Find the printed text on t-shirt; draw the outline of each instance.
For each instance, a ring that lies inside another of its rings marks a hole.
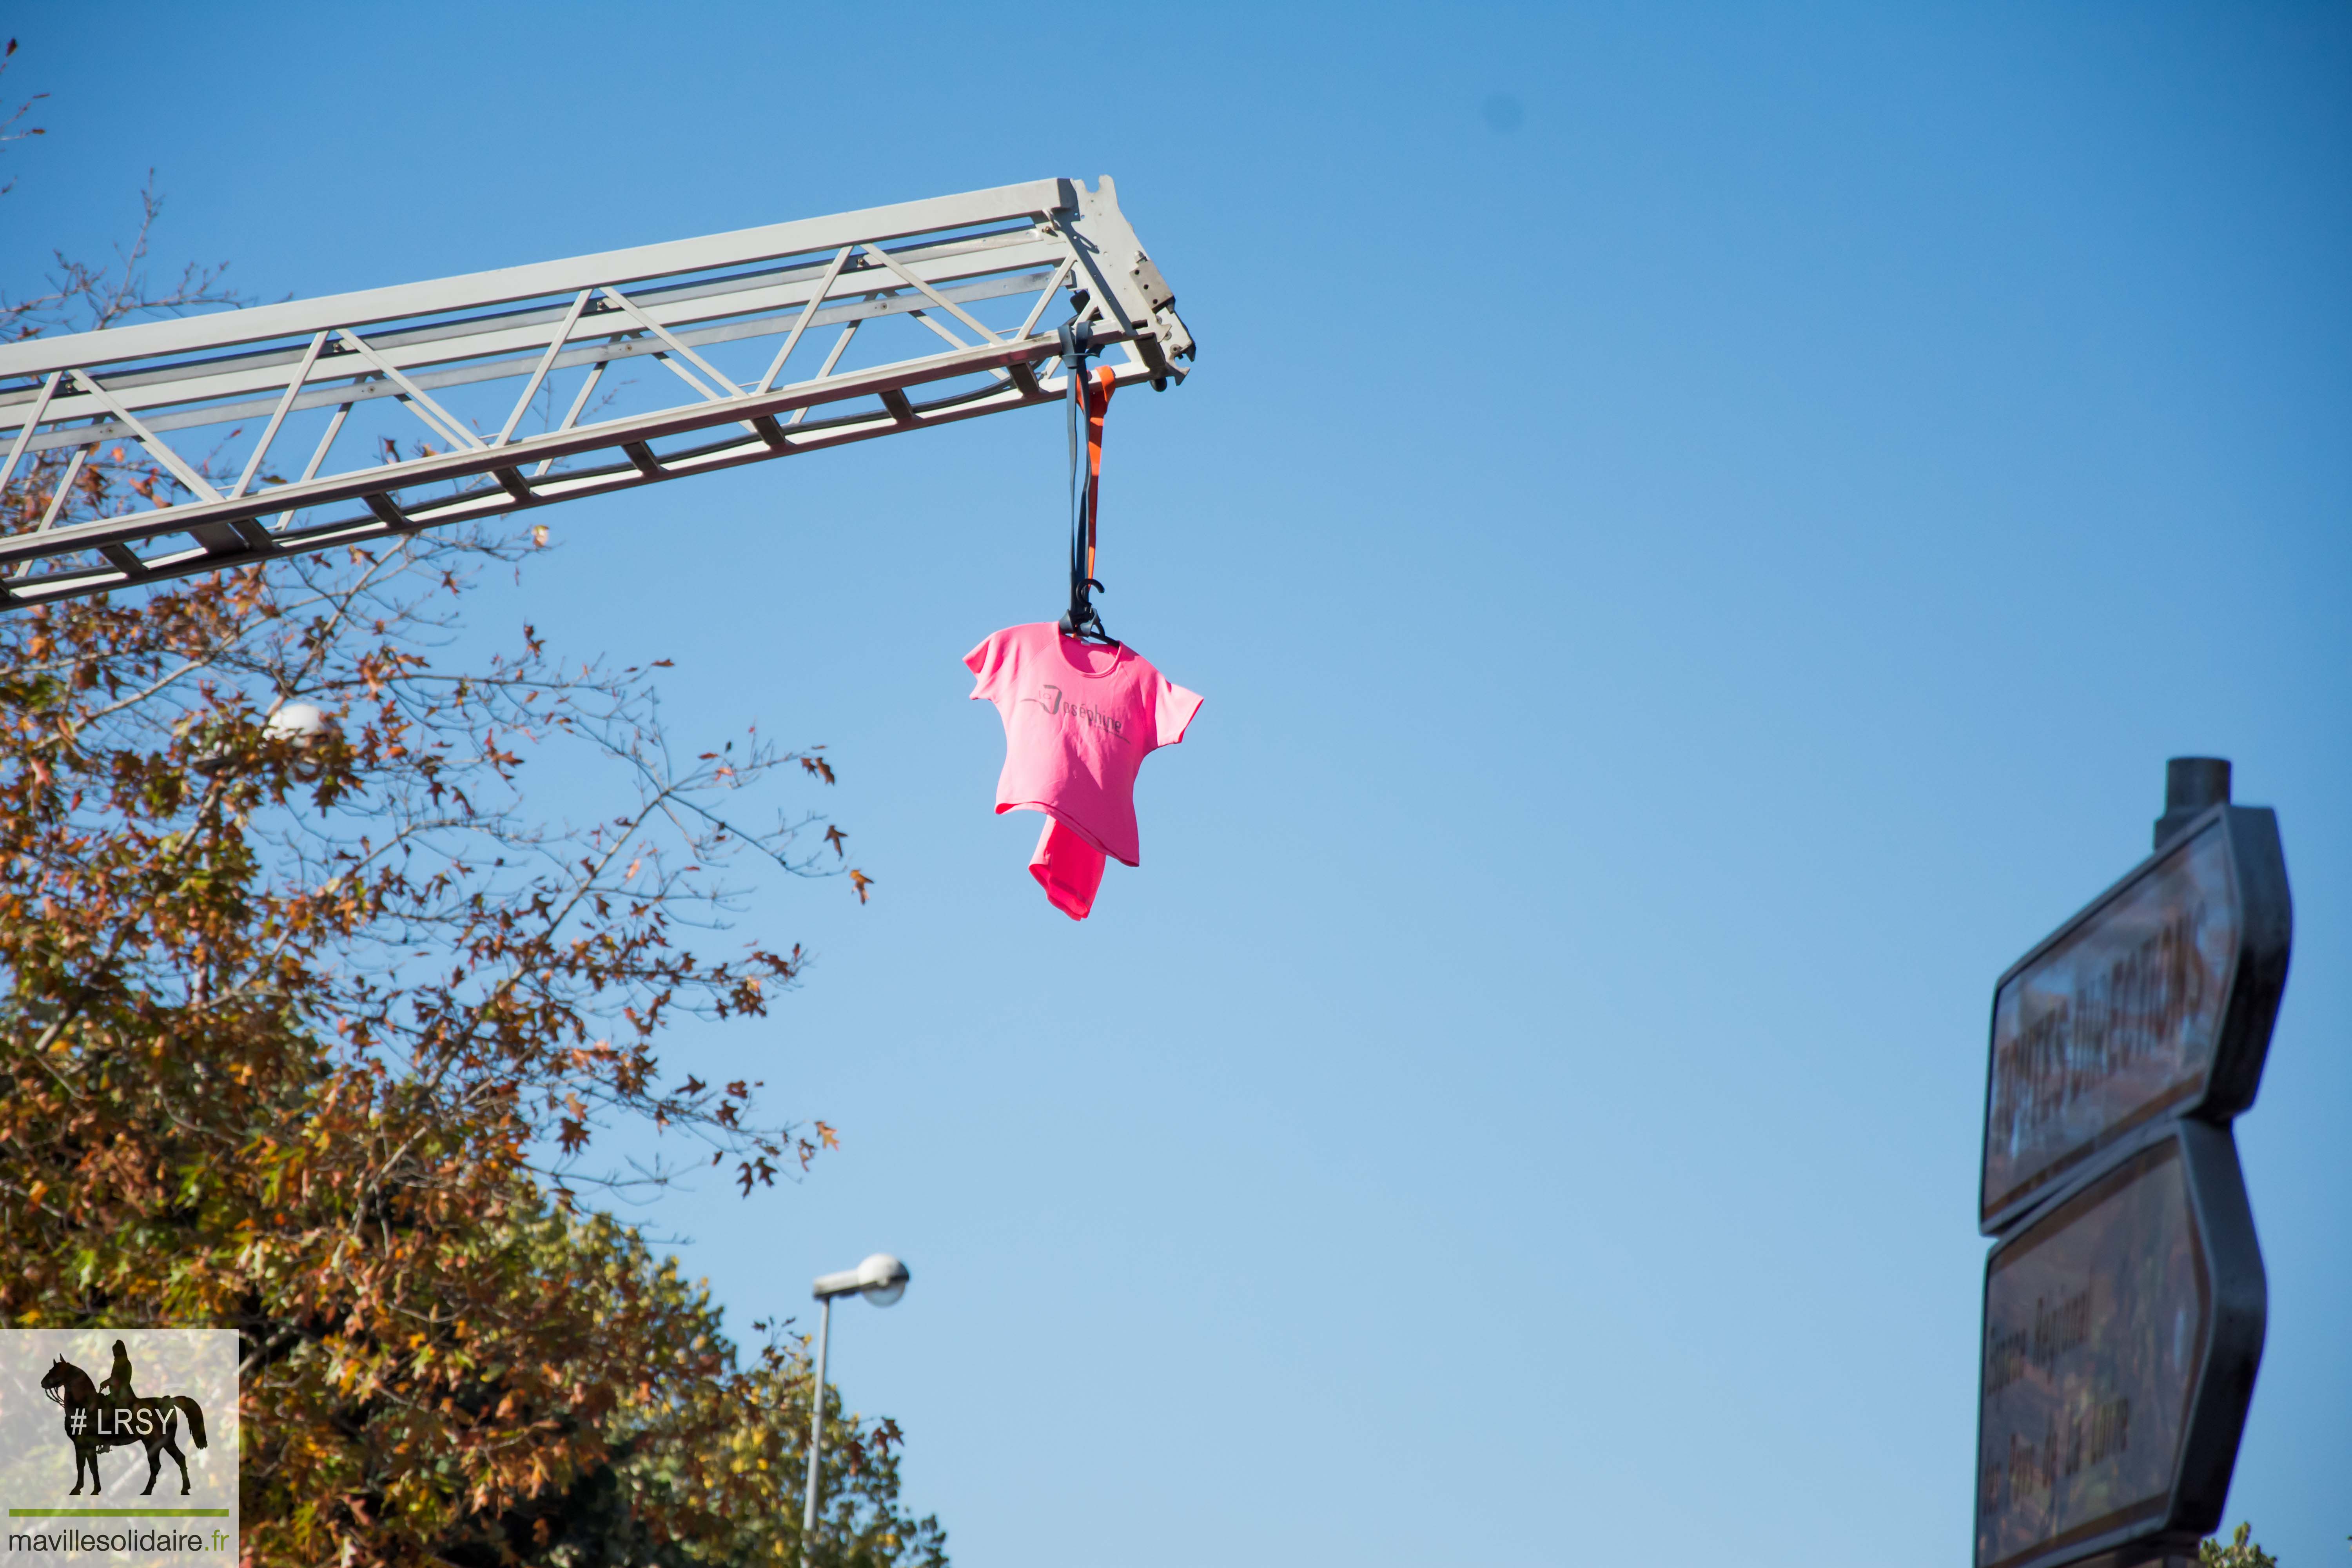
[[[1058,686],[1046,682],[1041,685],[1040,691],[1051,694],[1050,700],[1045,697],[1025,697],[1018,700],[1021,703],[1035,703],[1049,716],[1072,715],[1080,722],[1123,736],[1125,721],[1076,698],[1067,698]]]

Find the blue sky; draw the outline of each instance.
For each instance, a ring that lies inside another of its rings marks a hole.
[[[2278,807],[2296,894],[2297,952],[2261,1101],[2238,1131],[2272,1283],[2271,1337],[2231,1504],[2289,1564],[2339,1562],[2352,1524],[2352,14],[2340,5],[1293,7],[473,6],[16,6],[16,88],[50,92],[0,215],[0,276],[21,292],[54,247],[98,252],[126,229],[149,167],[170,199],[163,255],[220,260],[256,296],[325,294],[1042,177],[1110,174],[1202,346],[1188,385],[1115,405],[1103,512],[1109,625],[1208,703],[1186,742],[1143,770],[1143,868],[1115,869],[1086,925],[1048,910],[1023,869],[1034,826],[989,814],[1001,737],[957,661],[985,633],[1056,609],[1063,436],[1049,414],[1001,417],[542,512],[562,548],[478,608],[485,636],[531,619],[557,647],[675,660],[673,723],[829,742],[845,779],[830,801],[879,886],[863,910],[838,882],[770,889],[749,923],[818,952],[808,985],[764,1026],[680,1039],[677,1065],[766,1077],[785,1110],[840,1124],[845,1143],[800,1186],[743,1205],[715,1186],[662,1212],[737,1315],[799,1310],[811,1277],[887,1246],[916,1272],[904,1303],[836,1322],[834,1365],[848,1400],[907,1426],[908,1500],[940,1514],[964,1568],[1215,1562],[1961,1563],[1968,1553],[1979,1273],[1974,1205],[1987,1009],[2000,970],[2145,852],[2168,754],[2231,756],[2241,800]]]

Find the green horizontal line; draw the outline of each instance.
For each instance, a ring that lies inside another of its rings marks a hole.
[[[8,1510],[10,1517],[131,1517],[152,1516],[196,1517],[227,1517],[231,1511],[226,1508],[147,1508],[115,1510],[65,1508],[22,1508],[11,1507]]]

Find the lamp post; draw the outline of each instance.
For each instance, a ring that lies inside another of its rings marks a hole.
[[[814,1281],[813,1294],[822,1306],[813,1383],[811,1426],[801,1553],[803,1565],[810,1562],[818,1505],[823,1408],[831,1306],[834,1297],[857,1292],[878,1307],[888,1307],[902,1296],[910,1275],[905,1264],[891,1255],[877,1252],[853,1269],[820,1276]]]

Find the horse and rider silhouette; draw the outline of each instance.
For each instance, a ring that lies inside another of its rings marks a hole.
[[[44,1396],[63,1407],[65,1433],[76,1451],[76,1479],[70,1496],[82,1493],[85,1468],[92,1496],[100,1492],[98,1456],[108,1449],[144,1443],[150,1478],[141,1495],[152,1494],[159,1476],[162,1456],[167,1452],[180,1468],[183,1496],[191,1490],[185,1455],[175,1441],[179,1417],[184,1412],[196,1447],[207,1447],[203,1414],[195,1400],[184,1395],[142,1398],[133,1389],[131,1363],[123,1341],[114,1342],[112,1368],[104,1385],[96,1384],[85,1371],[59,1356],[41,1382]]]

